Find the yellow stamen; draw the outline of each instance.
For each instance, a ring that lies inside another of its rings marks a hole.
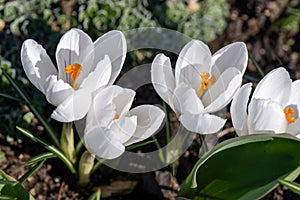
[[[286,119],[288,122],[289,123],[294,123],[295,121],[295,116],[294,118],[295,110],[293,108],[287,107],[284,111]]]
[[[202,72],[200,75],[202,79],[201,83],[201,87],[197,93],[198,97],[200,97],[200,96],[204,91],[205,90],[212,86],[216,81],[216,78],[214,74],[209,75],[211,74],[207,72]]]
[[[113,119],[114,120],[119,119],[120,115],[116,113]]]
[[[80,64],[76,63],[75,64],[69,65],[66,67],[64,71],[69,74],[71,78],[74,81],[71,84],[71,86],[75,89],[79,88],[78,87],[77,83],[76,85],[76,80],[78,77],[82,69],[82,66]]]

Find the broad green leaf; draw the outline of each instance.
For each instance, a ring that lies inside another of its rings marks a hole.
[[[279,180],[279,183],[285,186],[290,190],[299,195],[300,195],[300,184],[290,181],[284,180]]]
[[[20,200],[34,200],[34,199],[21,185],[21,184],[11,177],[3,172],[4,171],[0,170],[0,181],[1,179],[0,186],[0,199],[8,199],[13,200],[11,199]],[[7,184],[4,183],[6,182]]]
[[[100,200],[101,196],[101,190],[99,189],[91,195],[88,199],[89,200]]]
[[[244,136],[227,140],[219,144],[209,151],[197,162],[192,171],[187,178],[180,191],[179,196],[196,200],[205,199],[257,199],[263,196],[278,185],[278,179],[294,180],[300,173],[300,145],[300,141],[294,137],[286,134],[280,135],[260,134],[254,135]]]
[[[4,160],[5,156],[3,152],[0,150],[0,161]]]
[[[40,154],[32,158],[24,164],[24,166],[28,166],[34,164],[43,160],[46,160],[50,158],[54,158],[57,156],[53,154],[55,153],[49,152],[41,154]]]
[[[24,101],[28,106],[32,112],[37,118],[45,128],[50,137],[56,146],[60,146],[58,145],[60,144],[56,134],[50,124],[46,121],[44,117],[36,108],[31,102],[29,98],[26,94],[14,79],[4,70],[3,69],[3,73],[10,83],[15,89],[17,91]]]
[[[32,140],[38,143],[51,152],[62,160],[72,173],[76,174],[76,171],[74,167],[70,161],[66,157],[58,148],[35,136],[27,130],[20,127],[16,127],[19,131]]]

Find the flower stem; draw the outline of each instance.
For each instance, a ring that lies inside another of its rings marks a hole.
[[[62,132],[60,140],[60,146],[66,157],[74,164],[75,164],[76,160],[74,142],[74,136],[73,123],[71,122],[69,123],[64,123],[63,125]]]
[[[88,184],[90,179],[90,175],[94,165],[95,155],[90,153],[87,151],[85,151],[82,155],[80,160],[79,163],[79,170],[78,168],[79,179],[78,184],[82,186],[84,186]]]

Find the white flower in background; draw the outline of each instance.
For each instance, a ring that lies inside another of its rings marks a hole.
[[[236,42],[224,47],[212,55],[207,45],[198,40],[191,40],[180,52],[175,68],[175,78],[171,67],[170,59],[162,54],[156,56],[152,64],[152,71],[151,73],[153,86],[162,99],[176,112],[183,126],[190,131],[202,134],[214,133],[221,129],[225,124],[226,120],[212,114],[209,114],[220,110],[226,106],[231,100],[235,93],[241,85],[242,81],[242,77],[246,69],[248,58],[246,46],[243,42]]]
[[[29,39],[23,43],[21,51],[21,59],[24,70],[29,79],[46,97],[49,102],[57,107],[53,112],[51,117],[58,121],[65,122],[69,122],[83,118],[88,111],[92,100],[92,92],[101,87],[112,84],[114,82],[120,71],[126,56],[126,43],[124,35],[119,31],[110,31],[99,38],[93,43],[90,37],[85,33],[78,29],[72,29],[65,33],[59,42],[56,51],[57,70],[43,47],[33,40]]]
[[[300,80],[292,82],[288,72],[283,68],[278,68],[268,73],[258,84],[253,94],[249,105],[247,109],[252,84],[249,83],[242,86],[233,99],[231,107],[231,114],[233,125],[238,135],[245,135],[263,132],[284,133],[289,133],[298,137],[300,137],[300,121],[299,117],[300,101]]]
[[[84,141],[85,145],[90,152],[96,154],[98,157],[106,159],[113,159],[119,157],[125,150],[125,146],[141,141],[151,136],[161,127],[165,114],[160,108],[150,105],[142,105],[129,110],[133,101],[135,94],[133,90],[122,88],[118,86],[109,86],[100,91],[97,91],[93,99],[93,103],[90,110],[87,115],[85,132],[84,135]]]

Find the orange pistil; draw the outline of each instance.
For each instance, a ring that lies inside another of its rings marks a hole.
[[[203,92],[205,90],[212,86],[216,81],[216,78],[214,74],[210,75],[210,73],[206,72],[202,72],[200,75],[202,79],[201,83],[201,87],[197,93],[198,97],[200,97],[200,96]]]
[[[116,113],[113,119],[114,120],[119,119],[120,115]]]
[[[286,119],[288,122],[289,123],[294,123],[295,121],[295,117],[294,116],[295,112],[293,108],[287,107],[284,111]]]
[[[76,85],[76,80],[78,77],[82,69],[82,66],[80,64],[76,63],[75,64],[69,65],[66,67],[64,71],[69,74],[71,78],[73,81],[71,85],[74,89],[77,89],[78,87],[77,83]]]

